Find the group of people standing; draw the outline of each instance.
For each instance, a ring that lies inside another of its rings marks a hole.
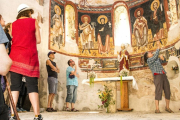
[[[76,101],[77,97],[78,79],[76,78],[79,78],[79,74],[77,72],[77,67],[72,59],[68,60],[68,62],[69,67],[66,70],[66,79],[67,79],[66,83],[67,91],[66,102],[66,106],[65,110],[67,111],[71,111],[76,112],[79,110],[75,109],[74,105]],[[55,56],[55,52],[50,51],[48,54],[49,59],[46,62],[46,66],[48,74],[48,86],[49,90],[48,103],[46,111],[49,112],[57,112],[57,110],[54,110],[52,107],[53,100],[55,95],[57,94],[58,80],[58,76],[57,74],[61,72],[57,66],[58,65],[54,62]],[[71,109],[69,108],[69,104],[71,104]]]
[[[11,93],[16,107],[21,89],[24,84],[22,80],[24,77],[26,81],[27,92],[29,96],[30,101],[32,105],[33,109],[35,115],[34,120],[44,120],[40,113],[39,104],[38,83],[38,79],[40,75],[39,66],[38,54],[37,49],[37,44],[41,44],[41,40],[40,33],[38,24],[37,20],[32,18],[32,14],[34,13],[34,10],[25,4],[21,4],[17,9],[18,13],[17,18],[18,19],[11,24],[8,24],[7,30],[4,31],[2,27],[5,27],[5,22],[0,14],[0,51],[2,58],[0,65],[1,66],[0,71],[0,75],[5,76],[10,71],[11,85]],[[77,96],[77,90],[78,82],[77,77],[80,77],[77,73],[77,68],[74,61],[71,58],[68,62],[69,67],[68,67],[66,72],[67,80],[67,96],[66,100],[67,104],[66,111],[79,111],[74,108],[74,106]],[[53,61],[55,52],[49,52],[48,55],[49,59],[46,62],[48,77],[49,93],[47,111],[49,112],[53,112],[57,111],[52,108],[53,99],[57,91],[57,85],[58,81],[57,79],[58,75],[57,75],[60,71],[55,62]],[[9,119],[8,107],[5,103],[3,92],[4,91],[0,90],[0,120],[15,120],[16,118],[13,110],[11,104],[11,115]],[[71,110],[69,107],[69,103],[71,103]],[[11,49],[5,49],[9,47]],[[6,54],[9,53],[9,57],[8,54]]]

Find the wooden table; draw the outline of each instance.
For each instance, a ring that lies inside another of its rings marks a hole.
[[[130,109],[129,106],[129,97],[128,86],[128,82],[132,82],[133,85],[132,85],[134,89],[138,89],[136,81],[133,76],[129,76],[127,77],[122,77],[122,80],[123,84],[121,90],[120,88],[121,93],[120,91],[121,96],[120,94],[121,104],[121,108],[117,109],[116,103],[115,101],[115,105],[111,105],[111,110],[109,110],[113,113],[117,111],[115,110],[122,111],[131,111],[134,109]],[[113,93],[113,100],[114,98],[117,102],[116,98],[117,100],[117,85],[118,81],[120,84],[120,77],[112,77],[110,78],[98,78],[94,79],[94,83],[99,83],[107,86],[111,88]],[[81,82],[84,84],[85,84],[89,85],[89,81],[90,80],[86,79]]]

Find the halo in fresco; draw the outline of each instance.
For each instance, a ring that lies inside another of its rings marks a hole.
[[[105,25],[108,21],[108,20],[107,16],[103,15],[100,15],[97,20],[98,23],[101,24],[101,21],[100,21],[103,17],[105,20]]]
[[[157,3],[157,8],[159,8],[160,4],[159,0],[154,0],[151,5],[151,10],[154,11],[155,10],[153,5],[156,3]]]
[[[57,5],[55,5],[54,8],[56,14],[61,15],[61,8]],[[59,11],[59,13],[57,13],[57,8]]]
[[[87,17],[88,19],[88,23],[92,22],[91,21],[91,19],[89,15],[83,15],[81,16],[81,20],[84,24],[84,18]]]

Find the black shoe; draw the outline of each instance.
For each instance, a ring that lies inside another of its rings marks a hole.
[[[43,118],[41,114],[39,115],[37,116],[39,117],[35,117],[34,120],[43,120]]]
[[[57,112],[57,110],[56,110],[52,108],[51,107],[52,112]]]
[[[47,108],[46,111],[49,112],[54,112],[50,109],[52,108]]]

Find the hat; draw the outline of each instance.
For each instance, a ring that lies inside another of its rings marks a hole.
[[[34,10],[27,5],[25,4],[20,4],[17,9],[18,14],[24,11],[29,10],[30,10],[32,15],[34,12]]]
[[[56,52],[50,51],[48,54],[48,58],[50,54],[56,54]]]

